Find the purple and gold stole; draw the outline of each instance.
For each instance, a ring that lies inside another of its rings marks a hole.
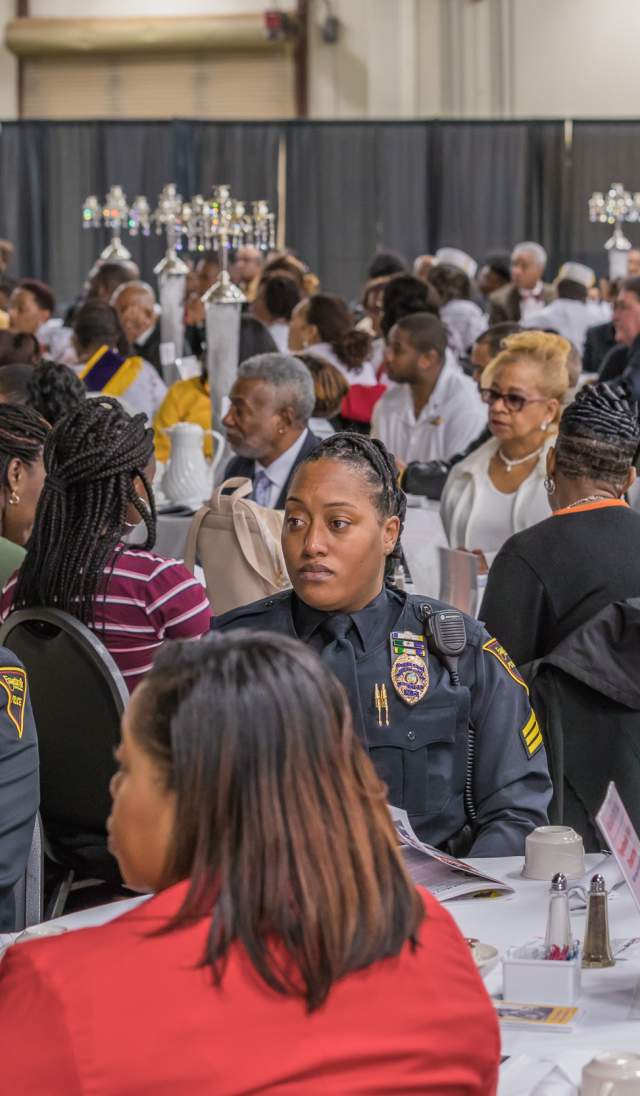
[[[89,392],[99,392],[116,397],[123,395],[126,390],[134,381],[142,369],[142,359],[136,356],[125,359],[116,351],[104,345],[88,360],[80,376]]]

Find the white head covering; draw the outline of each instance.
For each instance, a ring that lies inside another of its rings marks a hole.
[[[436,263],[441,263],[451,265],[461,270],[470,278],[474,278],[478,268],[478,264],[473,258],[463,251],[456,248],[444,247],[437,250],[435,254]]]
[[[560,267],[557,280],[567,279],[577,283],[588,289],[592,288],[595,284],[596,278],[594,271],[585,265],[577,262],[566,262]]]

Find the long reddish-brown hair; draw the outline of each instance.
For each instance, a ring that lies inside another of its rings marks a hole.
[[[303,997],[310,1011],[322,1005],[336,979],[415,945],[424,907],[404,867],[385,801],[385,791],[366,753],[352,732],[348,703],[340,685],[312,650],[295,640],[274,634],[237,631],[168,646],[160,653],[144,685],[134,734],[160,770],[167,787],[176,793],[176,820],[166,871],[166,885],[188,878],[189,884],[183,904],[166,931],[209,915],[211,923],[204,963],[211,966],[215,984],[221,983],[230,946],[239,941],[262,980],[279,993]]]

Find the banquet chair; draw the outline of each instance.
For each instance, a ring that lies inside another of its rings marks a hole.
[[[13,888],[15,907],[15,914],[14,931],[19,932],[41,922],[43,918],[44,866],[43,836],[41,819],[38,812],[34,824],[34,828],[29,855],[25,871]]]
[[[58,916],[62,911],[72,885],[78,886],[77,880],[100,880],[116,887],[121,884],[117,865],[107,848],[106,820],[110,810],[109,784],[116,767],[114,748],[118,745],[120,721],[129,693],[119,669],[102,643],[86,626],[67,613],[53,609],[36,607],[14,611],[0,627],[0,643],[13,650],[27,668],[31,701],[38,735],[40,766],[41,812],[47,867],[56,879],[46,916]]]

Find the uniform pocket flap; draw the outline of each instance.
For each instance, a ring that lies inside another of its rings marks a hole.
[[[403,721],[402,741],[401,745],[405,748],[415,750],[440,742],[454,743],[456,736],[457,720],[456,709],[452,706],[446,707],[431,707],[426,704],[419,704],[413,711],[409,711]]]

